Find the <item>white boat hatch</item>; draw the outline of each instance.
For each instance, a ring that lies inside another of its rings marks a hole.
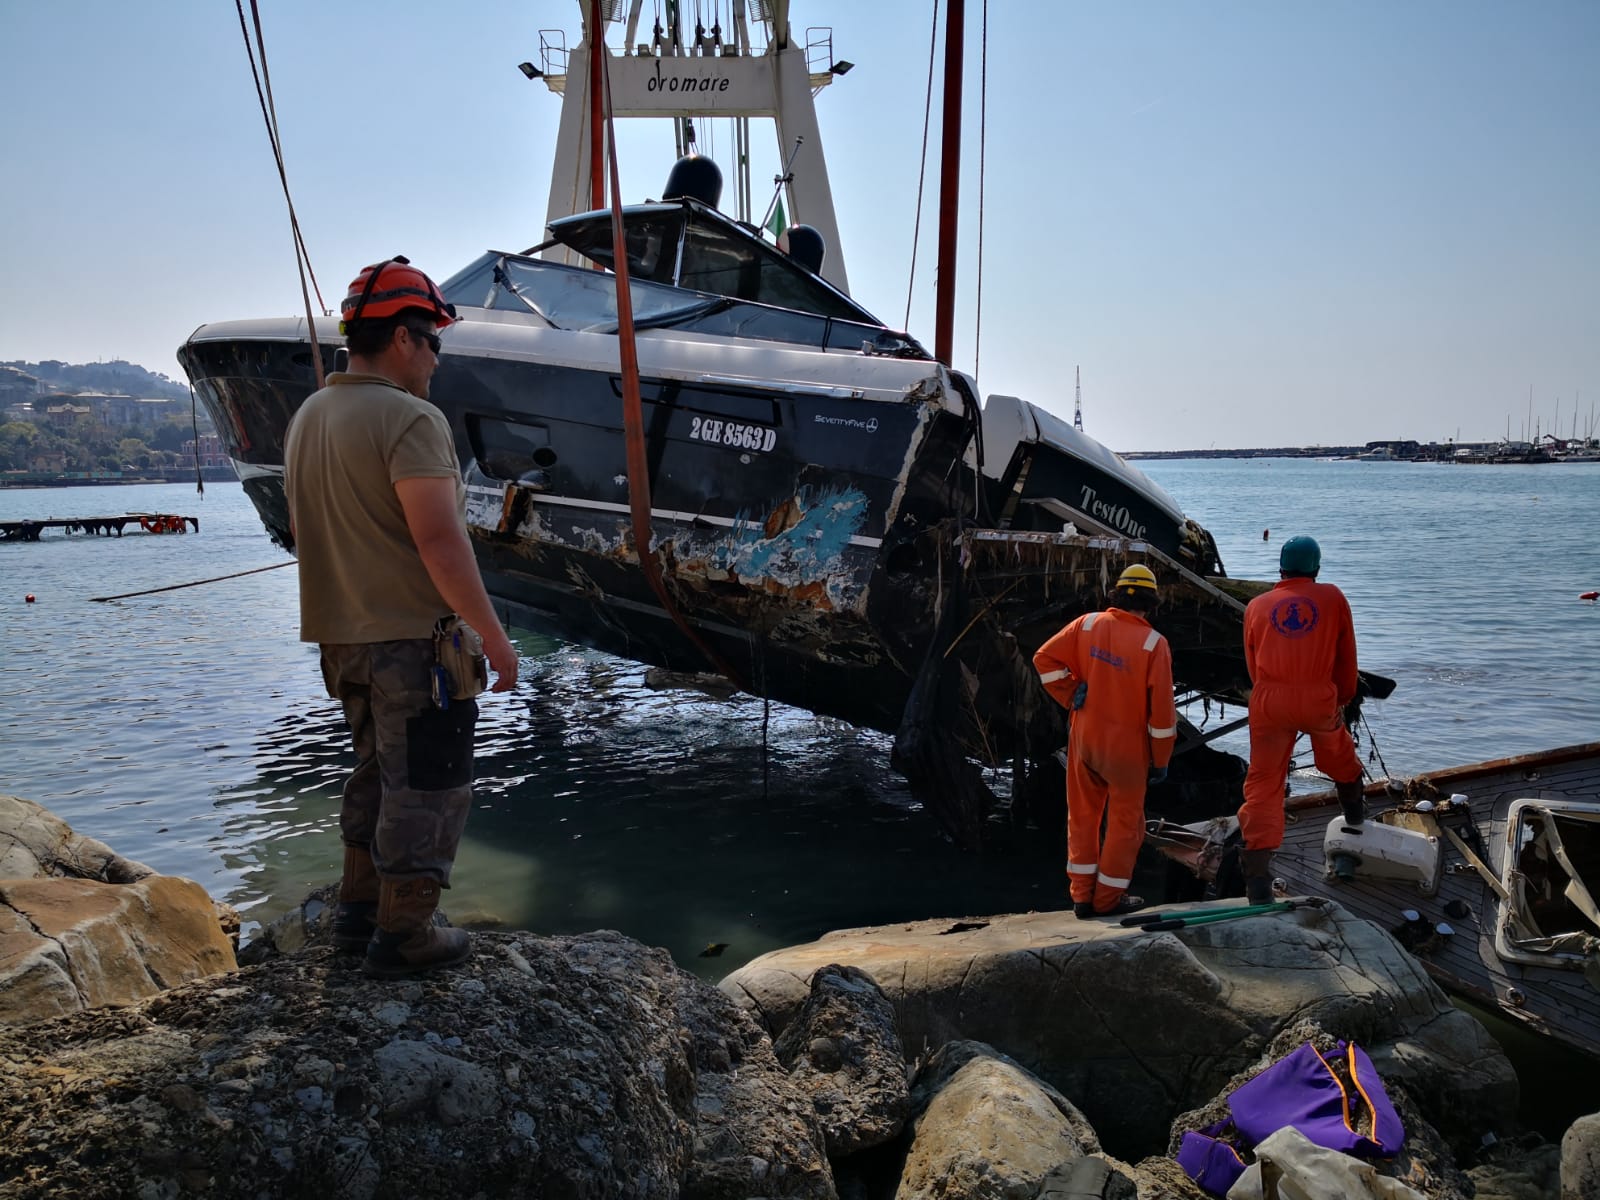
[[[1496,924],[1496,952],[1513,961],[1567,966],[1600,975],[1600,868],[1600,804],[1549,799],[1518,799],[1509,806],[1502,880],[1508,897],[1500,902],[1500,918]]]

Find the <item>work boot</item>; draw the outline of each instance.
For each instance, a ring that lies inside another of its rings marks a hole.
[[[1352,826],[1359,826],[1363,823],[1365,806],[1362,783],[1358,780],[1353,782],[1336,784],[1336,792],[1342,808],[1345,824]]]
[[[429,877],[410,877],[401,879],[381,879],[377,912],[377,927],[367,947],[364,968],[367,974],[382,978],[395,978],[455,965],[465,961],[471,953],[469,936],[465,931],[432,923],[441,891],[439,882]]]
[[[1273,881],[1271,869],[1272,850],[1247,850],[1241,851],[1241,867],[1245,880],[1247,905],[1268,904],[1274,902]]]
[[[1082,920],[1086,920],[1094,918],[1095,914],[1092,902],[1074,902],[1073,908],[1075,917]]]
[[[1094,909],[1094,917],[1120,916],[1139,911],[1147,906],[1147,901],[1142,897],[1125,893],[1117,899],[1110,908],[1104,910]]]
[[[332,943],[338,951],[363,953],[375,930],[379,895],[379,881],[368,846],[348,845],[344,849],[344,861],[338,901],[332,921]]]

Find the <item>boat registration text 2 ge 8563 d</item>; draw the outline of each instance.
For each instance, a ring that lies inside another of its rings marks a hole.
[[[776,441],[777,429],[769,427],[698,417],[692,417],[689,437],[693,439],[764,453],[772,450]]]

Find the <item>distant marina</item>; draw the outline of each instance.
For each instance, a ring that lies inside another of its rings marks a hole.
[[[1124,451],[1122,457],[1131,460],[1228,459],[1298,459],[1510,465],[1525,465],[1555,463],[1600,463],[1600,442],[1593,438],[1558,439],[1547,435],[1532,442],[1501,439],[1493,442],[1420,442],[1409,439],[1376,440],[1360,445],[1323,445],[1221,449],[1216,448],[1163,451]]]

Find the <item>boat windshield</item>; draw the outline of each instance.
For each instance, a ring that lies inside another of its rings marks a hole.
[[[758,303],[742,302],[723,295],[639,280],[629,280],[636,329],[671,327],[719,336],[767,340],[827,349],[927,358],[926,351],[911,337],[889,331],[880,325],[840,319]],[[531,313],[557,328],[585,332],[616,333],[618,322],[614,274],[523,256],[490,252],[440,285],[446,300],[455,305]]]
[[[882,327],[882,323],[821,277],[808,270],[750,228],[698,203],[685,201],[627,206],[623,213],[630,277],[755,303]],[[609,269],[613,266],[613,238],[610,211],[596,211],[559,219],[548,226],[552,240]]]
[[[459,305],[533,313],[557,328],[582,331],[615,332],[618,321],[614,275],[515,255],[489,253],[440,285],[446,301]],[[629,281],[635,324],[641,327],[671,324],[716,305],[718,299],[641,281]]]

